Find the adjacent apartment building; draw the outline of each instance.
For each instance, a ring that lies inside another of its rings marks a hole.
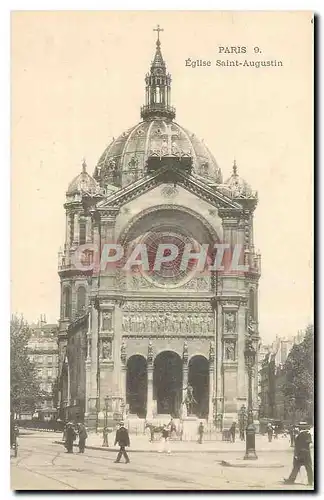
[[[40,399],[37,410],[42,412],[46,416],[55,413],[56,408],[55,393],[55,388],[58,371],[58,347],[57,342],[58,328],[58,324],[47,324],[45,315],[41,315],[40,320],[36,323],[31,325],[32,334],[28,344],[29,357],[36,367],[40,381],[40,388],[44,396]]]

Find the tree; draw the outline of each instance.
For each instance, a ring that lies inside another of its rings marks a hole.
[[[10,393],[11,403],[11,411],[19,414],[24,411],[34,411],[40,394],[39,383],[37,379],[37,374],[34,366],[29,359],[28,354],[28,343],[31,333],[30,328],[22,316],[13,315],[10,324],[10,345],[11,367]]]
[[[297,415],[304,420],[313,420],[314,402],[314,330],[313,325],[306,327],[304,340],[298,345],[295,344],[288,355],[285,365],[286,377],[286,382],[284,386],[284,392],[288,414],[293,418]]]

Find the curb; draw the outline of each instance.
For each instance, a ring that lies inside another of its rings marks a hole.
[[[258,460],[252,461],[245,461],[241,459],[242,460],[241,464],[240,462],[230,462],[222,460],[218,463],[223,466],[225,467],[240,468],[255,468],[259,469],[280,468],[284,468],[285,466],[281,464],[277,463],[266,463],[261,460],[261,462],[258,462]]]
[[[234,450],[228,449],[224,450],[216,449],[206,449],[192,448],[190,449],[175,449],[171,450],[171,454],[180,453],[182,454],[187,453],[212,453],[216,454],[227,453],[234,453],[232,452],[244,453],[244,450]],[[102,451],[115,453],[118,452],[118,447],[103,447],[90,445],[90,446],[85,445],[85,449],[92,450]],[[161,454],[157,449],[143,449],[129,448],[130,453],[152,453]],[[254,464],[250,463],[235,464],[232,462],[224,461],[220,461],[221,464],[225,466],[238,467],[242,468],[246,467],[250,467]],[[264,466],[264,468],[273,467],[281,467],[280,463],[275,465]],[[53,444],[59,444],[64,445],[64,442],[60,441],[54,441]],[[78,447],[78,443],[74,443],[73,446]],[[260,469],[263,466],[259,466]],[[285,449],[281,451],[286,451]]]

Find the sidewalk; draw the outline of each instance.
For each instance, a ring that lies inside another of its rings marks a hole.
[[[170,440],[170,446],[171,452],[182,453],[200,452],[209,453],[219,453],[236,452],[244,454],[245,448],[245,441],[238,440],[234,443],[227,442],[219,440],[211,441],[206,441],[201,444],[193,441],[186,441]],[[285,451],[293,453],[289,445],[289,439],[285,438],[280,438],[269,443],[266,436],[262,436],[256,435],[256,448],[257,452],[278,452]],[[150,443],[148,435],[134,435],[130,434],[130,440],[131,444],[130,448],[131,452],[149,452],[158,453],[160,446],[160,439]],[[103,438],[101,434],[89,433],[85,448],[98,450],[115,452],[119,448],[114,446],[115,433],[109,434],[108,439],[109,447],[102,447]],[[62,444],[61,437],[57,436],[57,438],[54,442],[58,444]],[[77,440],[74,446],[77,446]]]

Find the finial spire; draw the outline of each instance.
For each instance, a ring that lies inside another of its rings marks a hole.
[[[165,63],[161,51],[160,32],[165,31],[158,25],[152,30],[157,32],[156,48],[154,58],[151,64],[150,72],[145,77],[146,86],[145,93],[145,104],[141,109],[141,117],[145,120],[150,120],[158,117],[170,120],[171,122],[175,117],[175,110],[171,105],[171,75],[167,73]]]
[[[85,173],[86,173],[87,166],[85,158],[83,158],[82,165],[82,172]]]
[[[233,168],[233,174],[236,175],[237,175],[237,167],[236,160],[234,157]]]

